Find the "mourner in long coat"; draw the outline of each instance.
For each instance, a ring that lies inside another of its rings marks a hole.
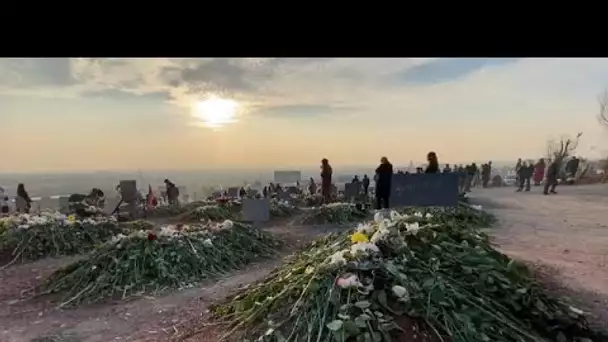
[[[391,189],[391,185],[393,172],[393,167],[386,157],[381,157],[381,164],[377,167],[376,171],[376,208],[378,209],[389,208],[389,201]]]
[[[325,203],[329,203],[331,200],[331,193],[332,177],[333,171],[327,159],[323,158],[321,162],[321,176],[322,182],[321,186],[322,193]]]
[[[549,166],[547,170],[546,180],[544,188],[544,195],[553,194],[557,194],[555,189],[558,184],[558,175],[560,167],[560,163],[559,160],[554,160]]]

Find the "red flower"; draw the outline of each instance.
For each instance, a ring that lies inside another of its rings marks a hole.
[[[153,241],[157,239],[157,236],[153,233],[149,233],[148,235],[148,239],[149,241]]]

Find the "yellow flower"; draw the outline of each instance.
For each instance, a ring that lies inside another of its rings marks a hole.
[[[360,232],[357,232],[351,235],[351,242],[354,243],[365,243],[369,241],[368,237],[364,234]]]
[[[70,222],[74,222],[76,221],[76,217],[73,215],[69,215],[67,218],[68,221]]]

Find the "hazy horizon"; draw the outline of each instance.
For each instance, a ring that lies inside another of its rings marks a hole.
[[[547,140],[584,132],[577,154],[592,158],[607,156],[606,136],[596,119],[599,108],[597,98],[608,84],[608,59],[536,58],[284,58],[192,58],[178,59],[156,58],[125,59],[115,58],[62,58],[10,59],[0,59],[0,135],[3,139],[1,173],[53,173],[128,170],[242,170],[315,168],[321,158],[327,157],[334,166],[373,165],[384,155],[396,165],[422,163],[428,151],[437,151],[441,164],[458,161],[516,160],[519,156],[545,156]]]

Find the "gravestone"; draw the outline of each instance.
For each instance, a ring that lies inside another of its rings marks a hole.
[[[344,192],[346,201],[348,202],[357,200],[358,197],[361,191],[361,184],[359,183],[346,183],[345,186],[345,190]]]
[[[438,173],[434,174],[393,174],[392,178],[390,202],[390,207],[411,206],[437,206],[452,207],[457,205],[459,198],[459,181],[460,173]]]
[[[138,196],[137,197],[137,192],[136,181],[134,180],[121,180],[119,184],[120,184],[120,188],[122,199],[127,203],[135,202]]]
[[[135,180],[121,180],[120,185],[121,195],[124,202],[128,204],[127,207],[128,212],[131,219],[136,219],[136,214],[137,209],[136,202],[139,196]]]
[[[69,196],[60,196],[58,199],[58,205],[59,209],[58,209],[61,213],[65,214],[69,213]]]
[[[228,197],[235,198],[237,198],[239,196],[239,192],[240,188],[236,187],[231,187],[227,189]]]
[[[245,198],[242,203],[242,213],[243,221],[256,223],[267,222],[270,218],[270,205],[268,199],[255,199]]]

